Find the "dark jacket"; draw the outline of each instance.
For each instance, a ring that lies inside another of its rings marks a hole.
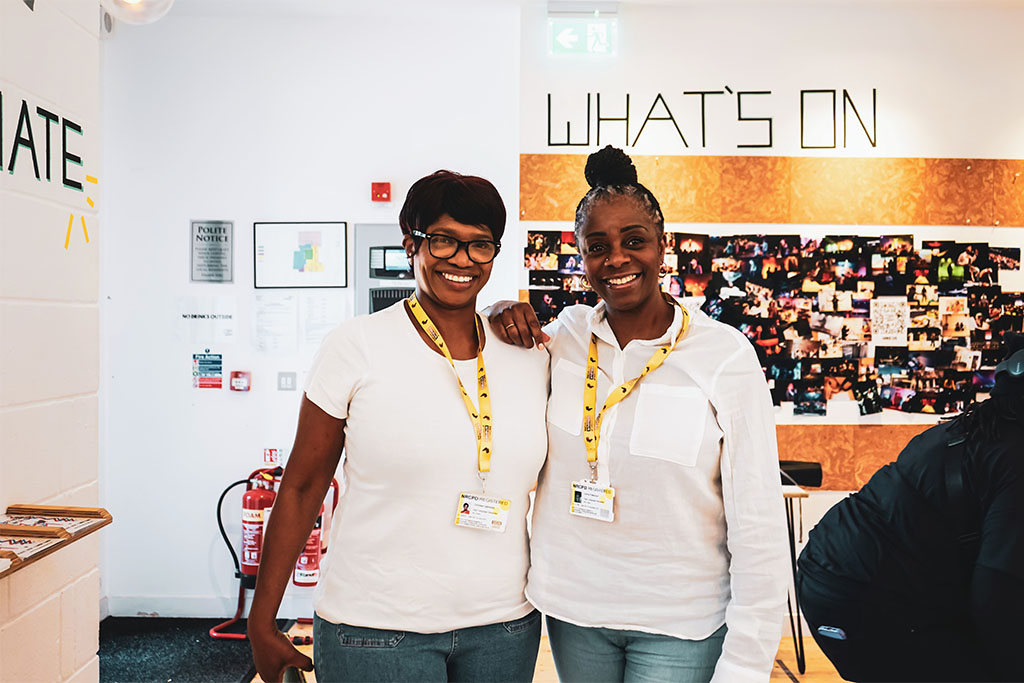
[[[881,468],[861,490],[833,507],[810,533],[807,545],[798,560],[802,581],[838,605],[875,604],[884,606],[885,622],[880,629],[936,628],[946,624],[969,628],[995,668],[1024,680],[1024,660],[1015,652],[1024,636],[1024,431],[1019,423],[1002,424],[997,442],[969,444],[962,456],[963,501],[948,499],[944,461],[951,441],[959,434],[956,422],[939,424],[913,439],[893,462]],[[969,546],[958,541],[955,530],[958,520],[966,516],[965,527],[980,534],[979,542]]]

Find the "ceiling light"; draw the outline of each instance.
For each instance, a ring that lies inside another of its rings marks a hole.
[[[100,0],[100,4],[116,19],[131,24],[146,24],[154,22],[163,17],[169,10],[175,0]]]

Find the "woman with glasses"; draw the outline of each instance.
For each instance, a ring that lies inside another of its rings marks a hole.
[[[416,292],[401,304],[344,322],[325,339],[312,368],[301,408],[296,438],[269,523],[248,629],[257,669],[265,681],[278,681],[288,665],[310,670],[311,664],[277,629],[274,620],[292,568],[312,526],[344,448],[343,472],[347,488],[333,519],[329,550],[315,597],[314,645],[317,681],[532,681],[540,635],[540,618],[523,594],[529,558],[525,520],[532,488],[546,453],[545,417],[547,354],[504,344],[489,333],[476,312],[476,296],[489,278],[507,216],[496,189],[485,179],[440,170],[412,185],[399,216],[404,246],[416,279]]]
[[[638,181],[634,165],[622,151],[608,147],[589,157],[585,173],[591,188],[576,208],[575,231],[584,274],[602,300],[596,307],[570,306],[542,331],[529,305],[506,301],[493,307],[490,319],[496,333],[518,344],[545,343],[551,357],[551,388],[547,412],[549,451],[535,501],[527,597],[545,614],[556,667],[561,681],[713,681],[724,683],[767,681],[779,643],[786,588],[786,542],[772,403],[754,348],[740,332],[679,304],[659,289],[665,250],[664,219],[657,198]]]

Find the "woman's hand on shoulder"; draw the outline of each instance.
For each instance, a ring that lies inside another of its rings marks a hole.
[[[550,336],[544,333],[535,312],[529,303],[517,301],[505,300],[499,301],[484,310],[492,330],[501,340],[507,343],[531,349],[535,344],[539,349],[544,349],[544,344],[550,340]]]
[[[281,681],[286,668],[293,667],[307,671],[313,671],[313,664],[311,659],[297,650],[285,634],[275,627],[273,629],[253,628],[248,631],[248,635],[252,649],[255,667],[260,677],[269,683],[275,683]]]

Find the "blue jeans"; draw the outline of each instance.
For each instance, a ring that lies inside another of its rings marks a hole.
[[[576,626],[547,616],[547,629],[559,680],[565,682],[595,682],[668,681],[683,683],[708,682],[711,678],[722,650],[723,641],[727,630],[725,624],[706,639],[695,641],[637,631]]]
[[[427,682],[468,681],[529,682],[533,680],[540,639],[541,625],[539,612],[535,611],[518,620],[462,629],[441,633],[421,633],[375,629],[332,623],[314,616],[314,652],[315,672],[318,683],[331,683],[345,681],[422,681]]]

